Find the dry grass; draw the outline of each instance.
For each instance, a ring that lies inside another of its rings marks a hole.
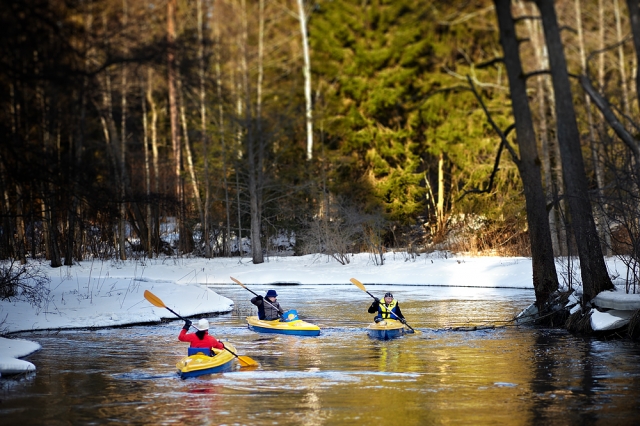
[[[565,328],[570,332],[574,334],[592,334],[593,330],[590,323],[591,311],[585,314],[581,311],[577,312],[569,316],[565,323]]]
[[[629,323],[628,326],[627,332],[628,336],[635,340],[639,338],[640,338],[640,310],[637,310],[631,318]]]

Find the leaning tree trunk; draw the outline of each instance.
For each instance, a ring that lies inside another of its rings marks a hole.
[[[536,138],[527,93],[526,83],[519,55],[519,45],[510,8],[511,0],[494,0],[500,31],[500,40],[504,53],[504,62],[507,70],[518,145],[521,159],[514,159],[519,171],[523,183],[532,257],[533,279],[534,288],[536,295],[536,304],[540,310],[547,302],[550,295],[558,289],[558,280],[554,261],[553,250],[540,169],[540,160],[538,154]]]
[[[549,58],[552,80],[556,101],[557,131],[563,169],[566,194],[580,262],[583,291],[583,303],[587,303],[601,291],[613,289],[613,285],[607,271],[594,220],[588,192],[588,185],[580,143],[580,135],[578,130],[568,72],[553,2],[549,0],[534,0],[540,10]]]

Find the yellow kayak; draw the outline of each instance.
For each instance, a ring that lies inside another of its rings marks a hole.
[[[256,316],[246,317],[249,329],[262,333],[270,333],[305,336],[318,336],[320,333],[320,328],[317,326],[299,319],[291,321],[271,320],[272,321],[261,320]]]
[[[214,355],[210,356],[200,352],[193,355],[182,358],[176,365],[178,372],[181,378],[195,377],[201,375],[229,371],[232,369],[235,356],[225,349],[217,349],[213,348],[212,351]],[[224,345],[232,351],[236,352],[235,347],[226,341]],[[202,348],[203,352],[207,352],[207,348]],[[195,348],[189,348],[193,351]]]
[[[387,319],[376,323],[372,323],[367,327],[368,333],[370,337],[379,339],[383,340],[387,340],[402,336],[405,332],[404,325],[399,321],[391,319]]]

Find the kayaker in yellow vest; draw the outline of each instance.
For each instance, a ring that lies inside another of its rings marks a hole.
[[[368,309],[368,313],[377,313],[376,317],[374,317],[374,321],[377,323],[383,320],[390,319],[398,320],[404,324],[407,322],[401,312],[398,302],[394,299],[392,293],[389,292],[385,293],[383,301],[375,297],[374,301]]]
[[[279,319],[282,315],[284,311],[276,300],[277,298],[277,292],[271,289],[266,292],[265,298],[259,295],[251,299],[251,303],[258,307],[258,318],[261,320],[265,320],[270,321]]]

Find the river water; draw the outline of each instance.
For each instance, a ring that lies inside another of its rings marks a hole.
[[[246,328],[245,316],[255,314],[255,309],[248,301],[252,295],[240,286],[211,287],[236,302],[234,312],[211,318],[213,335],[236,346],[238,352],[259,362],[259,367],[183,380],[175,374],[175,364],[186,352],[186,344],[176,340],[183,322],[100,330],[26,333],[17,336],[41,343],[42,350],[26,358],[37,366],[37,373],[18,379],[0,379],[0,424],[23,425],[109,424],[248,425],[355,425],[506,424],[511,425],[554,424],[625,425],[637,424],[640,417],[640,344],[627,341],[607,341],[575,337],[563,331],[510,326],[474,331],[457,331],[451,328],[507,320],[533,300],[533,291],[509,289],[394,286],[392,289],[409,324],[423,333],[388,341],[372,340],[364,330],[373,317],[365,312],[372,299],[354,286],[277,286],[283,309],[297,309],[301,318],[320,324],[322,331],[319,337],[302,337],[254,333]],[[379,297],[388,289],[370,285],[367,289]],[[267,287],[256,286],[251,289],[263,295]]]

